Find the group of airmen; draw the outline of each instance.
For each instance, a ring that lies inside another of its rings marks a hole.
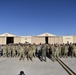
[[[37,57],[42,61],[45,61],[46,63],[46,57],[51,58],[49,59],[53,59],[53,62],[55,58],[63,58],[61,57],[65,58],[72,57],[70,58],[75,57],[76,59],[76,44],[71,44],[73,43],[67,44],[69,43],[63,44],[56,44],[58,43],[54,44],[40,44],[42,43],[38,44],[33,43],[35,44],[24,44],[18,43],[20,44],[12,44],[4,45],[0,45],[0,57],[16,57],[20,59],[18,60],[25,60],[26,57],[29,62],[29,58],[32,62],[33,60],[33,56],[34,58]]]

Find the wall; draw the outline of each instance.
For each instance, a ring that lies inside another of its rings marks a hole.
[[[15,36],[14,39],[14,43],[21,43],[21,37],[17,36]]]
[[[76,43],[76,35],[74,36],[73,37],[73,43]]]
[[[45,36],[14,36],[14,43],[25,43],[26,42],[39,44],[40,43],[45,43]],[[62,44],[63,43],[67,43],[68,40],[69,44],[71,42],[72,43],[76,43],[76,36],[49,36],[48,39],[48,43],[52,44],[57,43]],[[0,36],[0,44],[6,44],[6,36]]]
[[[2,36],[0,38],[0,45],[5,44],[6,44],[6,37]]]
[[[32,45],[34,43],[38,44],[43,43],[45,43],[45,37],[41,36],[33,36],[32,35],[31,40]]]
[[[49,44],[54,44],[55,43],[54,36],[52,36],[48,38]]]
[[[31,36],[21,36],[21,43],[23,43],[27,42],[31,43]]]
[[[49,43],[52,44],[57,44],[55,43],[62,44],[63,42],[63,37],[59,36],[50,36],[49,39]]]
[[[63,37],[61,36],[59,36],[59,44],[62,44],[63,42]]]
[[[73,36],[63,36],[63,43],[68,43],[66,42],[73,43]]]

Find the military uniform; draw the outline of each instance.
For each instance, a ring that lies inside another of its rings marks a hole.
[[[16,47],[14,46],[12,46],[12,57],[16,57]]]
[[[25,56],[24,51],[24,47],[22,45],[20,48],[20,56],[19,60],[23,59],[24,61]]]
[[[20,55],[21,46],[20,45],[16,45],[16,57],[19,57]]]
[[[5,51],[6,48],[4,44],[3,49],[3,57],[7,56],[6,55],[6,49]]]
[[[69,46],[69,56],[73,57],[73,45],[71,43]]]
[[[36,57],[36,45],[31,46],[33,47],[33,56]]]
[[[4,56],[8,57],[8,46],[6,45],[5,44],[3,52],[4,50],[3,54],[4,52]]]
[[[64,57],[65,49],[64,43],[61,47],[61,57]]]
[[[68,45],[65,45],[65,51],[64,55],[67,59],[68,55]]]
[[[61,45],[59,45],[59,57],[61,58],[62,57],[61,54]]]
[[[58,57],[59,57],[59,47],[58,46],[59,45],[55,46],[55,58]]]
[[[24,53],[26,57],[27,55],[27,50],[28,50],[26,45],[24,45]]]
[[[11,49],[9,44],[8,46],[8,57],[12,56],[11,55]]]
[[[44,61],[42,60],[46,61],[46,47],[47,46],[43,45],[41,51],[42,49],[42,55],[41,60]]]
[[[1,45],[0,45],[0,56],[2,56],[3,52],[2,54],[3,50],[3,46]]]
[[[50,49],[49,53],[50,51],[50,56],[54,62],[55,60],[55,46],[53,45],[51,45]]]
[[[27,60],[31,59],[31,61],[33,61],[32,57],[33,59],[33,48],[31,44],[28,48],[28,51]]]
[[[72,57],[76,57],[76,46],[74,44],[73,46],[73,50]]]
[[[37,55],[40,60],[41,52],[41,48],[42,46],[41,45],[37,45]]]
[[[51,57],[50,56],[49,52],[50,46],[49,44],[46,44],[46,53],[47,57]]]
[[[76,59],[76,44],[74,47],[75,57]]]

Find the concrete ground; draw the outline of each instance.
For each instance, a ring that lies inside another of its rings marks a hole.
[[[70,58],[63,58],[61,59],[68,67],[69,65],[69,67],[72,71],[76,73],[76,58],[72,58],[68,57]]]
[[[0,61],[0,75],[17,75],[21,72],[19,71],[24,71],[25,75],[69,75],[60,64],[56,61],[54,62],[47,58],[47,62],[43,62],[45,61],[41,62],[38,58],[33,58],[33,62],[29,60],[28,62],[25,58],[25,61],[21,60],[20,62],[19,59],[20,58],[2,58],[1,56]],[[65,62],[75,73],[76,71],[76,58],[61,58],[61,60]]]

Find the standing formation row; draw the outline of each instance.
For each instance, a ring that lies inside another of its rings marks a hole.
[[[46,57],[50,58],[51,59],[58,57],[56,58],[66,57],[64,58],[71,57],[76,57],[76,45],[74,44],[38,44],[38,45],[34,43],[35,44],[16,44],[2,45],[0,47],[0,56],[3,57],[19,57],[19,60],[23,59],[23,61],[26,57],[28,61],[29,59],[33,61],[33,57],[38,57],[42,62],[43,60],[46,61]]]

